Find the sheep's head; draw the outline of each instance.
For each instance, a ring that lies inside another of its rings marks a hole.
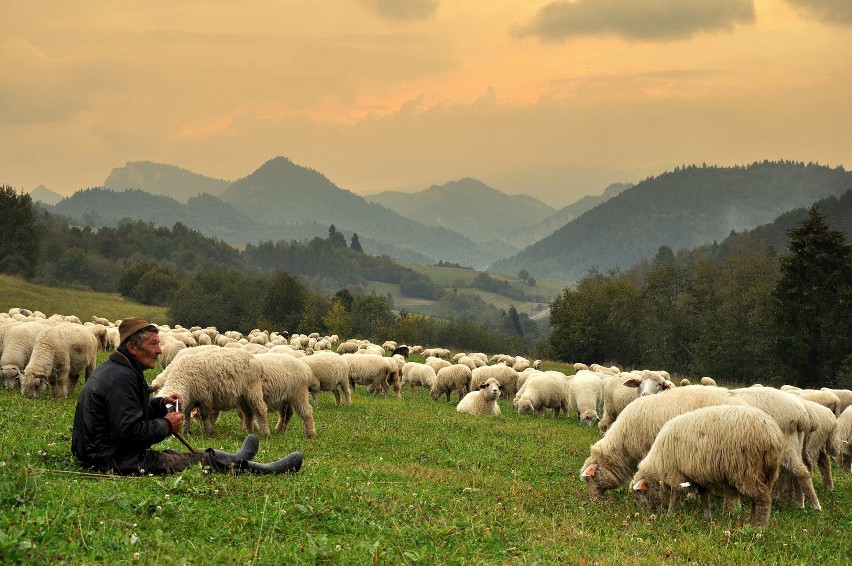
[[[47,375],[42,375],[33,373],[25,372],[21,379],[21,384],[22,394],[27,397],[34,398],[42,394],[48,387],[49,383]]]
[[[586,459],[579,477],[588,482],[589,495],[592,500],[597,500],[603,495],[605,491],[619,487],[622,483],[616,476],[607,464],[605,459],[595,456],[593,451],[592,456]]]
[[[527,399],[518,399],[516,404],[519,414],[529,414],[535,412],[535,409],[531,400]]]
[[[4,379],[5,389],[13,389],[18,387],[20,378],[20,371],[18,367],[11,365],[1,367],[0,372]]]
[[[584,424],[588,426],[592,426],[597,423],[599,419],[598,414],[592,410],[588,410],[581,413],[579,417],[579,421]]]
[[[662,482],[652,480],[643,477],[635,478],[631,483],[630,488],[634,495],[636,502],[640,505],[648,507],[652,507],[657,506],[663,503],[665,487]]]
[[[490,378],[483,383],[479,385],[479,390],[483,391],[484,398],[490,401],[495,401],[499,398],[504,387],[494,378]]]

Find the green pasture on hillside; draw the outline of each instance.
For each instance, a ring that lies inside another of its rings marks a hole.
[[[170,477],[116,478],[79,476],[69,450],[75,399],[25,399],[15,390],[0,392],[0,562],[36,564],[523,564],[844,564],[852,557],[852,477],[834,468],[836,492],[826,494],[818,477],[814,482],[825,511],[800,510],[784,499],[775,503],[768,530],[756,530],[747,525],[748,507],[724,516],[718,506],[712,522],[703,519],[698,501],[690,500],[673,516],[639,507],[625,488],[607,493],[602,502],[591,502],[578,475],[591,443],[599,438],[598,431],[572,420],[517,415],[508,401],[501,402],[503,417],[475,417],[457,414],[454,402],[434,401],[422,390],[404,390],[401,398],[374,398],[359,386],[350,406],[336,406],[330,393],[320,394],[315,412],[317,436],[309,441],[297,415],[287,432],[262,440],[258,460],[269,461],[296,449],[304,452],[305,466],[296,476],[208,475],[198,467]],[[198,448],[237,449],[244,435],[233,412],[223,414],[210,438],[197,431],[187,439]],[[159,445],[182,450],[176,438]]]

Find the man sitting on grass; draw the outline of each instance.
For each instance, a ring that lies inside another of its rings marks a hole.
[[[142,371],[154,368],[161,353],[158,328],[142,318],[129,318],[119,325],[120,346],[103,365],[98,366],[83,386],[77,402],[73,426],[71,452],[81,466],[123,475],[152,474],[166,474],[183,470],[198,462],[215,472],[285,473],[298,471],[302,463],[302,453],[296,452],[269,464],[258,463],[251,460],[258,451],[259,442],[255,433],[247,436],[240,451],[232,454],[210,448],[204,451],[182,452],[174,450],[151,450],[152,446],[179,432],[183,419],[182,413],[168,410],[182,401],[178,396],[149,398],[149,387]]]

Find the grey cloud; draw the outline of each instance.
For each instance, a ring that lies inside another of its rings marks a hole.
[[[396,21],[413,21],[426,19],[434,14],[437,10],[441,0],[361,0],[362,3],[383,18]]]
[[[788,4],[798,8],[810,16],[823,22],[831,24],[852,25],[852,2],[849,0],[786,0]]]
[[[511,31],[518,36],[534,36],[545,41],[561,41],[579,36],[614,35],[630,41],[668,41],[689,38],[699,33],[733,29],[737,25],[754,23],[756,19],[753,0],[694,0],[687,2],[683,0],[577,0],[551,2],[540,9],[526,25],[521,25]]]

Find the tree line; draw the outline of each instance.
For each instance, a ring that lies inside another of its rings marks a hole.
[[[612,362],[624,367],[662,369],[688,375],[707,375],[736,383],[793,384],[804,387],[852,386],[852,248],[843,232],[830,230],[825,218],[814,205],[802,222],[789,231],[788,253],[779,257],[773,248],[748,233],[731,235],[724,242],[677,253],[663,245],[653,260],[639,262],[627,271],[612,270],[605,274],[594,269],[550,304],[551,335],[546,346],[554,357],[569,361]]]

